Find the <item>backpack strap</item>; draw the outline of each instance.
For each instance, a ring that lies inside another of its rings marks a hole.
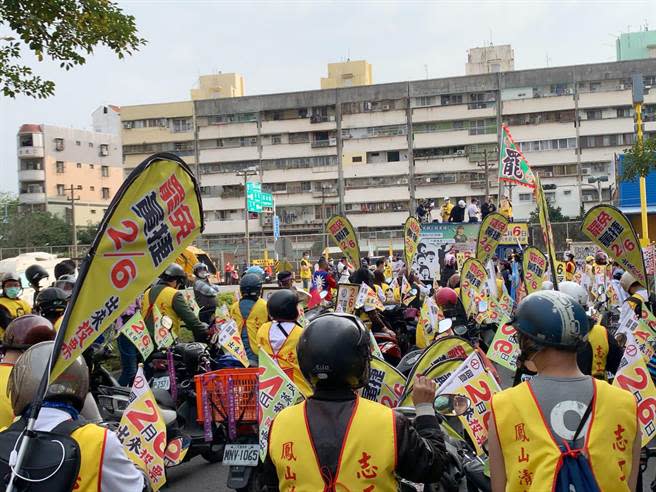
[[[82,418],[75,419],[77,420],[70,419],[63,422],[53,428],[50,432],[56,434],[60,434],[70,436],[73,432],[82,427],[90,423],[86,420]]]
[[[571,441],[573,445],[578,438],[589,417],[591,413],[594,400],[594,395],[588,405],[581,419],[573,437]]]

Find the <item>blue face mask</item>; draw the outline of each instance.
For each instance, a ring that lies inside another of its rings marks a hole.
[[[4,290],[5,294],[8,298],[12,299],[16,299],[19,295],[21,290],[19,287],[10,287],[5,289]]]

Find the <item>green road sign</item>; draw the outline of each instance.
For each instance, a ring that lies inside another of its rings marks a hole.
[[[269,193],[263,193],[261,190],[261,183],[257,182],[247,182],[247,186],[246,190],[247,194],[247,207],[249,212],[259,213],[272,211],[273,207],[273,196]]]

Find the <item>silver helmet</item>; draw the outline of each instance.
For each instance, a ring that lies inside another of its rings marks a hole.
[[[33,400],[39,386],[40,381],[48,366],[48,362],[55,342],[47,341],[32,346],[21,355],[12,369],[6,394],[10,398],[15,415],[20,415]],[[82,357],[78,357],[60,376],[50,383],[45,398],[47,400],[58,400],[72,403],[77,409],[81,410],[86,396],[89,390],[89,374],[87,365]]]

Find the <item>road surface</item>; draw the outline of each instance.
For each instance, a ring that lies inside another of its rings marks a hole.
[[[228,468],[220,463],[211,464],[206,462],[202,457],[198,456],[188,462],[167,471],[167,484],[164,490],[168,492],[199,492],[203,491],[214,492],[227,492],[231,490],[226,485]]]

